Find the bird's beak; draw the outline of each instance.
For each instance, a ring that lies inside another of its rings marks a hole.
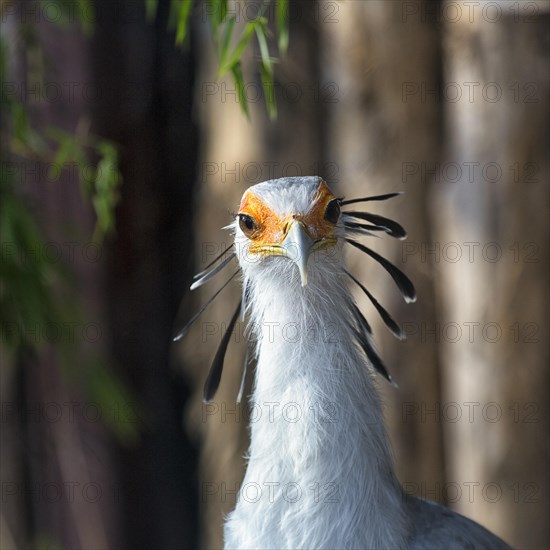
[[[294,262],[297,266],[299,270],[301,279],[302,287],[307,286],[307,264],[311,249],[315,241],[308,235],[303,224],[298,221],[293,221],[285,237],[281,243],[281,246],[284,251],[284,255]]]

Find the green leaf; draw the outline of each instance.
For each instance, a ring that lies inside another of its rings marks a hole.
[[[250,115],[248,107],[248,103],[246,97],[244,80],[242,71],[241,62],[237,61],[230,69],[237,92],[240,106],[247,119],[250,119]]]
[[[181,4],[179,8],[177,25],[176,38],[176,45],[182,45],[184,41],[187,34],[189,22],[189,18],[191,11],[193,0],[181,0]]]
[[[277,113],[276,103],[274,89],[274,77],[273,60],[270,56],[265,34],[267,27],[265,24],[260,24],[256,26],[256,33],[260,49],[261,59],[260,70],[266,105],[269,116],[272,121],[276,119]]]
[[[265,22],[260,19],[255,27],[255,31],[257,36],[262,62],[266,62],[271,63],[265,32],[266,30]]]
[[[281,55],[285,55],[288,49],[289,33],[288,0],[275,0],[276,4],[276,24],[278,35],[278,48]]]
[[[226,0],[218,0],[219,8],[220,23],[224,21],[227,15],[228,11],[228,1]]]
[[[260,67],[261,76],[264,93],[265,97],[266,105],[270,119],[272,121],[276,119],[277,115],[277,110],[275,97],[274,84],[274,80],[272,66],[267,66],[266,64],[262,63]]]
[[[227,0],[207,0],[206,3],[207,9],[207,13],[210,19],[212,29],[215,35],[217,33],[219,28],[224,21],[227,15],[228,11],[228,4]]]
[[[227,56],[229,51],[229,46],[231,39],[234,27],[236,21],[236,17],[232,16],[225,25],[224,34],[220,48],[219,55],[219,67],[222,67],[226,65]]]
[[[256,21],[250,21],[246,26],[235,48],[226,64],[220,65],[218,73],[218,78],[220,78],[229,70],[233,71],[233,66],[240,63],[241,57],[244,51],[250,42],[255,31]]]
[[[97,218],[96,225],[94,232],[94,240],[100,240],[102,236],[112,232],[115,226],[115,222],[114,211],[119,199],[118,189],[122,180],[119,169],[118,160],[118,152],[115,146],[111,143],[107,141],[101,141],[96,149],[102,157],[98,163],[97,168],[92,199]]]

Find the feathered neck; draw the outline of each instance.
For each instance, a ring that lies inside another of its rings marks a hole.
[[[249,307],[251,331],[257,342],[257,362],[254,391],[251,400],[251,441],[248,466],[236,508],[229,516],[225,531],[225,548],[400,548],[404,546],[408,529],[404,512],[402,492],[394,474],[392,457],[382,419],[381,405],[370,373],[351,333],[352,299],[344,283],[344,270],[314,271],[307,287],[300,286],[296,271],[289,261],[289,271],[284,278],[279,272],[249,281]]]

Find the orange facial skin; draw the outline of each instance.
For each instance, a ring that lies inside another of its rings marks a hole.
[[[336,239],[333,234],[336,225],[324,219],[324,214],[328,203],[335,198],[325,182],[322,180],[311,202],[313,206],[305,213],[293,213],[281,218],[258,197],[253,193],[249,191],[244,195],[239,208],[239,214],[246,214],[252,217],[258,225],[258,229],[250,236],[251,242],[249,249],[251,253],[269,253],[274,247],[278,247],[285,237],[292,221],[301,221],[308,235],[315,241],[325,240],[333,243]]]

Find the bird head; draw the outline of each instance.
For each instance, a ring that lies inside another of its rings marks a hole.
[[[250,187],[243,195],[235,221],[235,243],[238,260],[245,276],[252,279],[260,274],[271,273],[282,278],[299,281],[304,288],[308,282],[308,273],[321,265],[326,268],[327,263],[334,263],[338,258],[338,238],[343,236],[344,229],[340,217],[340,201],[320,177],[292,177],[267,181]]]
[[[381,265],[394,281],[406,302],[415,302],[416,296],[413,284],[401,270],[358,239],[383,234],[402,240],[406,237],[405,230],[395,221],[367,211],[346,210],[341,212],[340,208],[356,204],[390,199],[402,193],[396,192],[344,200],[336,197],[322,178],[315,176],[302,177],[290,177],[267,181],[251,187],[244,193],[234,222],[226,227],[234,230],[236,240],[208,264],[203,271],[194,276],[191,290],[198,288],[212,280],[237,258],[239,267],[175,336],[174,341],[182,338],[188,328],[206,309],[241,271],[243,276],[243,295],[228,324],[205,383],[204,398],[206,402],[213,398],[220,381],[225,353],[233,330],[241,312],[245,315],[250,294],[276,299],[283,296],[314,306],[328,288],[333,288],[347,308],[346,324],[372,367],[391,382],[392,378],[371,344],[371,327],[347,290],[341,284],[345,276],[362,289],[390,331],[398,338],[404,338],[403,331],[379,302],[357,278],[346,270],[343,259],[343,244],[350,244]]]

